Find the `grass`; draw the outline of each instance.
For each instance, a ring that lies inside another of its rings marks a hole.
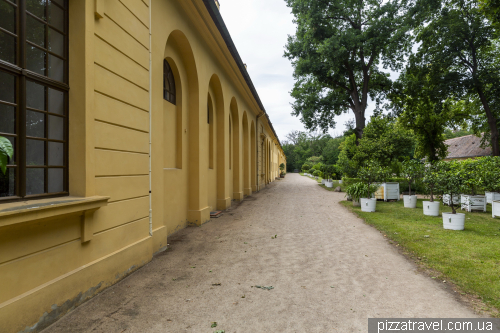
[[[377,211],[373,213],[361,212],[360,207],[353,207],[351,202],[343,201],[342,204],[379,230],[414,257],[420,261],[424,267],[429,268],[441,274],[438,278],[452,282],[464,292],[480,297],[489,308],[481,309],[498,318],[500,309],[500,220],[491,218],[491,205],[488,205],[487,213],[466,213],[465,231],[455,231],[443,229],[442,217],[431,217],[423,215],[422,200],[418,200],[417,209],[404,208],[402,200],[398,202],[377,202]],[[450,208],[446,206],[441,206],[441,212],[451,212]]]

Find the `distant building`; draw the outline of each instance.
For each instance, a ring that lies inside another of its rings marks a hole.
[[[468,136],[459,137],[447,140],[444,142],[448,147],[448,153],[445,159],[446,161],[453,160],[462,160],[470,158],[474,158],[486,156],[490,156],[492,152],[491,147],[480,148],[480,145],[482,138],[474,135],[466,135]]]

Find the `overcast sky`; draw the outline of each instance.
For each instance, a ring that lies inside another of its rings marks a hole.
[[[289,93],[292,89],[294,84],[293,69],[289,60],[283,57],[285,46],[287,42],[287,36],[295,34],[295,26],[292,21],[293,17],[284,0],[219,0],[221,13],[228,29],[242,59],[247,64],[249,73],[279,138],[283,142],[287,133],[296,130],[305,130],[299,118],[291,115],[292,109],[290,104],[293,100]],[[351,112],[336,118],[337,128],[329,131],[331,135],[340,134],[344,131],[344,124],[348,119],[353,119],[355,115]],[[368,108],[366,117],[368,121],[374,107],[373,102]]]

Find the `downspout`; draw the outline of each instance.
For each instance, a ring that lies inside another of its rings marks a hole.
[[[149,5],[149,235],[153,237],[152,212],[152,36],[151,32],[152,26],[152,11],[151,9],[152,5],[152,1],[150,0]]]
[[[256,118],[256,155],[257,153],[256,160],[256,164],[257,164],[256,168],[257,176],[256,174],[257,180],[257,186],[258,192],[260,189],[260,185],[259,166],[258,162],[259,154],[258,155],[259,148],[259,141],[258,128],[259,128],[258,124],[259,118],[263,116],[265,113],[263,110]]]

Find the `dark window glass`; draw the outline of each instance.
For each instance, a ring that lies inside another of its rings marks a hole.
[[[15,53],[16,45],[16,37],[13,36],[5,32],[0,30],[0,60],[2,60],[11,63],[15,63],[16,51]]]
[[[28,197],[38,198],[49,194],[58,195],[68,194],[67,136],[68,116],[68,77],[67,72],[68,40],[68,0],[0,0],[0,59],[13,65],[5,64],[0,71],[0,135],[10,140],[14,149],[14,157],[9,160],[6,174],[0,173],[0,203],[6,199],[19,200]],[[19,25],[21,15],[25,16],[24,25]],[[22,60],[19,55],[26,55]],[[18,71],[19,66],[24,70]]]
[[[176,103],[176,94],[175,81],[172,70],[167,60],[165,58],[164,60],[164,99],[170,102],[175,105]]]
[[[15,33],[15,7],[3,0],[0,0],[0,28],[6,29],[8,31]]]

